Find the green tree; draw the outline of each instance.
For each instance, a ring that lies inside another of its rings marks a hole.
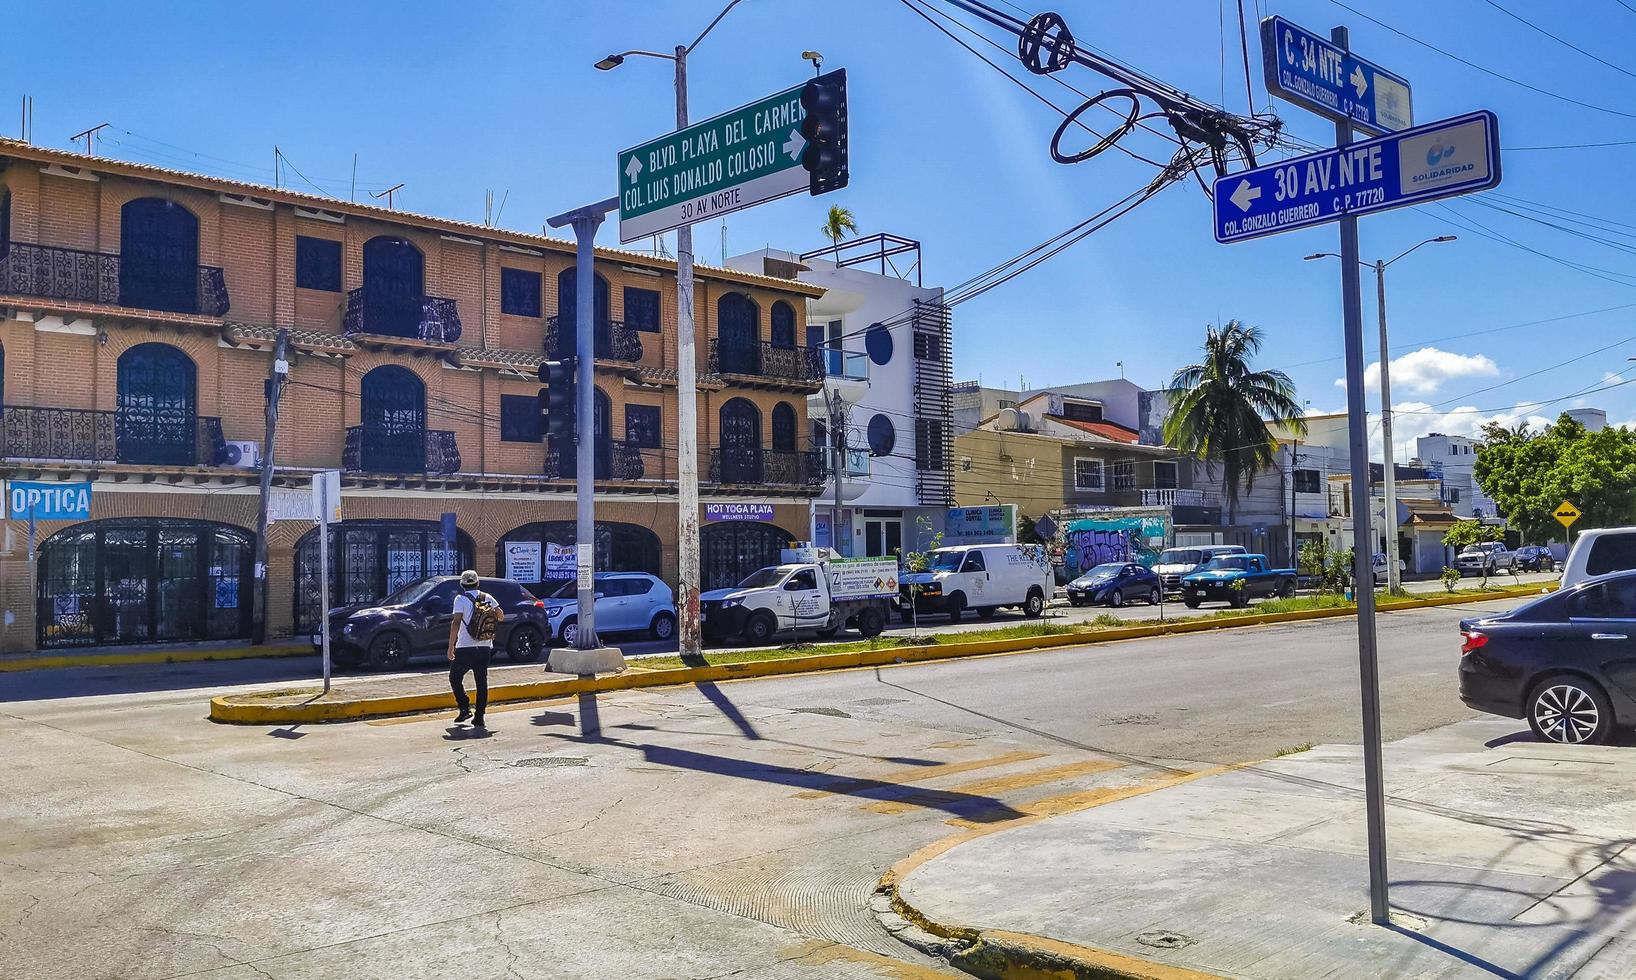
[[[828,211],[826,220],[821,227],[821,233],[830,240],[837,251],[841,240],[850,235],[855,236],[858,230],[854,215],[849,208],[838,206],[831,206]]]
[[[1455,550],[1456,556],[1463,549],[1470,546],[1499,540],[1500,532],[1495,526],[1485,524],[1478,520],[1460,520],[1445,533],[1443,543]],[[1484,588],[1488,581],[1488,570],[1486,564],[1482,570]]]
[[[1235,522],[1240,489],[1252,489],[1256,473],[1276,463],[1276,443],[1268,423],[1281,423],[1297,436],[1305,435],[1306,428],[1291,379],[1279,370],[1252,371],[1251,362],[1263,342],[1261,330],[1231,319],[1224,327],[1208,327],[1203,349],[1203,360],[1177,370],[1169,386],[1171,407],[1162,432],[1169,446],[1207,462],[1213,471],[1219,468],[1230,524]]]
[[[1555,423],[1535,431],[1524,425],[1509,428],[1496,424],[1485,426],[1474,466],[1475,481],[1528,543],[1544,543],[1564,534],[1551,514],[1565,500],[1574,504],[1582,514],[1575,528],[1616,526],[1636,523],[1636,431],[1617,426],[1590,433],[1582,424],[1564,414]]]

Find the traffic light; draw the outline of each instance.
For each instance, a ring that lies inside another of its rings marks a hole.
[[[539,380],[545,387],[537,395],[543,433],[551,439],[572,438],[575,428],[575,358],[569,357],[561,360],[541,362],[538,371]]]
[[[815,195],[843,188],[848,184],[846,79],[845,69],[838,69],[807,81],[801,95],[801,103],[805,112],[801,131],[807,142],[801,161],[803,166],[809,173],[809,193]]]

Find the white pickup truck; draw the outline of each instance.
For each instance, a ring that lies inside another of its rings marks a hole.
[[[866,638],[878,635],[883,629],[899,595],[899,570],[896,558],[824,559],[795,561],[759,569],[735,587],[700,594],[701,627],[705,638],[713,642],[740,640],[752,643],[766,643],[779,633],[812,632],[825,638],[850,625]],[[785,558],[811,558],[810,554],[800,550],[786,550]]]

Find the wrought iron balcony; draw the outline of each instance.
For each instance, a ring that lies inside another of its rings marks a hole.
[[[221,465],[227,452],[219,418],[201,416],[166,418],[147,411],[119,410],[109,411],[21,406],[6,406],[0,410],[0,457],[13,461],[24,460],[190,466],[195,465]]]
[[[594,326],[595,355],[596,359],[630,362],[640,361],[643,355],[643,345],[639,332],[619,320],[602,320]],[[562,317],[556,315],[547,318],[544,336],[544,350],[548,356],[559,359],[572,354],[576,348],[575,339],[570,332],[573,326]]]
[[[780,347],[764,342],[744,345],[724,344],[718,337],[710,340],[708,372],[712,374],[730,374],[806,384],[819,385],[825,377],[824,351],[820,348],[804,347]]]
[[[214,316],[222,316],[231,308],[223,271],[219,267],[195,266],[191,286],[180,277],[173,281],[161,265],[147,273],[146,264],[122,266],[120,255],[12,241],[0,261],[0,292],[51,299]]]
[[[771,450],[752,447],[717,447],[710,451],[708,482],[723,484],[763,484],[800,487],[820,487],[826,476],[821,452],[812,450]]]
[[[1207,496],[1203,490],[1195,489],[1169,488],[1171,489],[1144,489],[1140,490],[1142,507],[1205,506]]]
[[[462,326],[456,303],[453,299],[431,296],[406,296],[366,285],[347,292],[347,304],[343,320],[343,334],[350,335],[363,333],[442,343],[455,343],[461,338]]]
[[[460,471],[461,458],[453,431],[414,429],[402,432],[376,426],[356,425],[347,427],[342,459],[342,469],[350,472],[396,474],[452,474]]]
[[[646,472],[642,449],[633,442],[619,440],[599,439],[594,448],[594,480],[642,480]],[[577,475],[577,456],[573,446],[564,451],[548,448],[545,455],[543,474],[547,479],[574,479]]]

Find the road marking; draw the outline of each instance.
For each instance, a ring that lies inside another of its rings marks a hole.
[[[884,814],[898,814],[914,809],[924,809],[975,795],[994,795],[1004,792],[1032,787],[1071,778],[1123,768],[1125,764],[1104,759],[1092,759],[1044,769],[989,778],[961,784],[944,789],[926,789],[895,800],[867,804],[861,809]]]
[[[818,799],[830,796],[856,793],[862,790],[876,788],[883,784],[906,785],[929,779],[985,768],[1042,758],[1046,753],[1017,751],[989,758],[931,765],[901,767],[881,776],[836,780],[826,786],[793,794],[794,799]]]

